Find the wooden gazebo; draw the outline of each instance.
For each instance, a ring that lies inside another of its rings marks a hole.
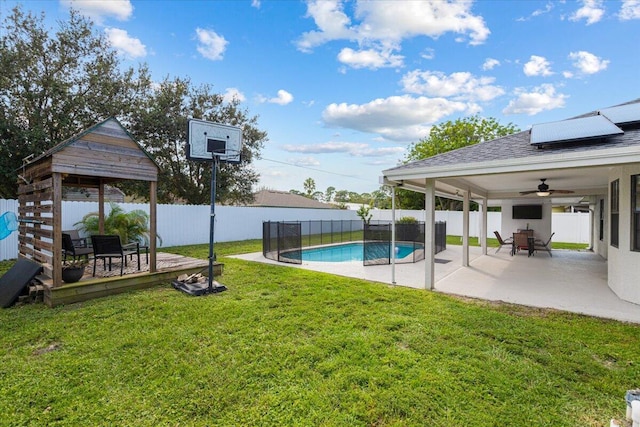
[[[149,182],[150,217],[149,272],[156,272],[156,215],[158,166],[145,150],[135,141],[117,119],[109,118],[62,142],[24,165],[20,170],[18,186],[20,227],[19,232],[19,255],[39,263],[43,266],[44,274],[50,277],[53,289],[62,286],[62,187],[98,188],[100,232],[104,232],[104,186],[117,181],[132,180]]]

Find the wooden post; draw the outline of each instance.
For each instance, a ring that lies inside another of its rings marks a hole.
[[[98,191],[98,202],[99,224],[99,234],[105,234],[104,223],[105,212],[104,203],[104,184],[102,180],[100,180]]]
[[[53,210],[52,214],[53,220],[53,260],[52,271],[53,275],[52,279],[54,288],[62,285],[62,177],[60,173],[53,173],[52,177],[53,181]]]
[[[156,261],[156,257],[157,225],[157,181],[150,181],[150,236],[149,249],[150,261],[149,270],[152,274],[157,271]]]

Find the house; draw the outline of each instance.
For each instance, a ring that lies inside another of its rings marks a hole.
[[[323,209],[336,209],[337,207],[333,205],[320,202],[316,200],[299,195],[287,192],[265,189],[254,194],[254,203],[248,206],[263,207],[279,207],[300,208]]]
[[[607,261],[607,285],[623,300],[640,305],[640,183],[640,98],[626,103],[593,111],[577,117],[557,122],[534,125],[531,129],[489,141],[451,151],[383,171],[383,178],[386,185],[425,193],[426,237],[425,289],[434,289],[434,251],[433,244],[435,195],[463,200],[465,224],[463,239],[463,267],[469,267],[468,233],[469,203],[472,199],[483,207],[482,236],[487,234],[486,205],[500,205],[503,213],[500,233],[504,236],[524,227],[535,229],[536,237],[547,240],[551,233],[551,206],[587,203],[591,214],[591,249]],[[539,206],[540,218],[520,219],[512,215],[514,206]],[[483,254],[487,255],[486,236],[481,241]]]

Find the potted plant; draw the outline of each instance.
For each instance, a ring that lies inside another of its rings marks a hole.
[[[62,267],[62,280],[66,283],[74,283],[79,281],[82,277],[84,273],[85,268],[88,263],[87,259],[74,259],[64,261]]]

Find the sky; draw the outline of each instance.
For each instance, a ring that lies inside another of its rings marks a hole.
[[[410,145],[426,137],[433,125],[474,115],[494,118],[502,124],[512,123],[524,130],[535,124],[566,119],[587,112],[640,98],[640,0],[517,1],[337,0],[236,0],[225,1],[75,0],[21,1],[26,10],[44,13],[52,29],[74,8],[91,19],[121,56],[124,67],[147,63],[154,81],[188,76],[195,85],[209,84],[227,99],[238,98],[250,116],[257,116],[258,128],[268,133],[268,140],[254,166],[261,178],[257,188],[304,191],[304,180],[312,178],[320,192],[330,187],[361,193],[379,189],[381,172],[402,162]],[[0,0],[0,19],[9,13],[16,1]]]

